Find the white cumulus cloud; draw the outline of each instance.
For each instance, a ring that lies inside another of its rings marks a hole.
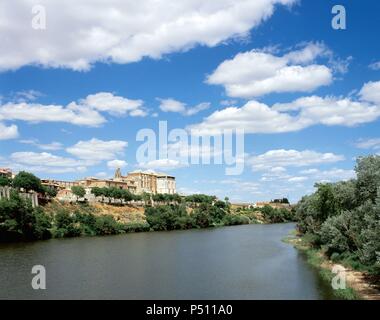
[[[354,170],[350,170],[335,168],[328,170],[323,170],[317,169],[313,168],[315,169],[310,169],[301,171],[300,173],[307,176],[307,178],[315,182],[327,182],[340,181],[344,181],[352,179],[356,177],[356,173]]]
[[[367,149],[380,150],[380,138],[372,138],[370,139],[358,139],[360,140],[356,141],[355,146],[361,149]]]
[[[16,69],[26,65],[40,65],[46,67],[63,67],[75,70],[88,70],[96,61],[103,62],[126,63],[139,61],[144,57],[159,58],[165,54],[189,49],[197,45],[214,46],[228,39],[246,35],[250,30],[271,17],[277,5],[291,5],[297,0],[216,0],[212,1],[196,0],[183,0],[179,1],[165,0],[114,0],[104,1],[82,0],[26,0],[17,3],[12,0],[2,0],[0,4],[0,36],[2,43],[0,50],[0,70]],[[46,10],[46,30],[37,30],[31,28],[33,5],[41,5]]]
[[[132,100],[106,92],[101,92],[95,94],[89,95],[85,98],[78,101],[73,101],[66,105],[45,105],[37,103],[19,102],[10,102],[0,105],[0,120],[16,121],[16,120],[34,123],[47,122],[62,122],[77,125],[96,127],[101,125],[108,121],[103,114],[107,113],[115,116],[128,115],[133,117],[138,116],[145,116],[146,112],[143,108],[143,100]]]
[[[114,160],[108,161],[107,164],[108,168],[112,169],[123,168],[127,166],[128,165],[126,161],[122,160],[118,160],[116,159]]]
[[[363,100],[374,103],[378,103],[376,104],[380,105],[380,81],[376,81],[378,82],[369,82],[364,85],[359,94]]]
[[[278,133],[299,131],[308,127],[320,124],[328,126],[342,126],[351,127],[375,121],[380,117],[380,103],[375,102],[378,98],[378,91],[376,90],[380,82],[365,84],[359,95],[360,99],[330,96],[324,97],[315,96],[303,97],[289,103],[278,103],[271,106],[253,100],[249,101],[241,107],[230,107],[216,111],[206,118],[200,123],[188,126],[188,128],[193,134],[210,135],[219,133],[223,130],[228,129],[243,129],[247,133]]]
[[[282,56],[276,56],[271,53],[254,50],[247,52],[237,54],[233,59],[224,61],[217,68],[207,79],[207,84],[221,85],[225,87],[227,95],[231,97],[248,98],[257,97],[274,92],[278,93],[287,92],[309,92],[314,90],[321,86],[329,85],[333,79],[333,73],[331,69],[324,65],[315,64],[315,59],[324,55],[330,54],[330,52],[324,45],[320,44],[309,43],[302,49],[290,52]]]
[[[85,99],[81,100],[81,104],[88,106],[96,110],[103,112],[108,112],[115,115],[120,115],[125,114],[129,112],[132,113],[141,108],[143,104],[143,100],[131,100],[120,96],[116,96],[111,93],[107,92],[100,92],[96,94],[88,95]]]
[[[160,104],[159,108],[164,112],[173,112],[182,114],[186,116],[191,116],[209,108],[210,107],[210,103],[206,102],[201,103],[193,107],[188,107],[187,104],[171,98],[164,99],[158,98],[160,102]]]
[[[6,126],[0,122],[0,140],[6,140],[13,139],[17,138],[19,134],[18,131],[18,127],[15,125]]]
[[[346,158],[341,155],[337,155],[333,153],[322,153],[311,150],[297,151],[299,150],[291,150],[280,149],[276,150],[271,150],[265,153],[258,155],[249,157],[248,162],[254,171],[269,171],[277,167],[301,167],[314,165],[319,164],[324,164],[333,163],[344,160]]]
[[[80,141],[73,146],[67,148],[66,151],[71,154],[81,159],[91,161],[95,161],[110,160],[114,159],[119,155],[123,155],[124,152],[128,144],[126,141],[122,141],[116,140],[105,141],[94,138],[87,141]]]

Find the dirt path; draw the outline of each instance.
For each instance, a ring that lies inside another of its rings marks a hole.
[[[323,268],[327,268],[331,271],[334,268],[332,267],[338,265],[346,270],[346,279],[348,286],[355,290],[355,291],[362,299],[369,300],[380,300],[380,287],[377,279],[377,285],[375,278],[368,275],[366,273],[354,270],[351,269],[339,264],[335,264],[329,261],[325,261],[322,265]]]

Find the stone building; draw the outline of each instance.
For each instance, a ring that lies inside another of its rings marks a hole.
[[[0,168],[0,176],[1,176],[11,179],[12,177],[12,170],[8,168]]]
[[[140,194],[145,192],[148,193],[156,194],[157,192],[157,176],[155,173],[147,171],[134,171],[129,173],[128,174],[128,178],[132,179],[136,182],[137,186],[137,193]]]
[[[101,188],[108,188],[113,187],[130,191],[131,193],[136,194],[148,193],[155,194],[159,193],[164,194],[176,194],[176,184],[175,177],[162,173],[157,173],[149,171],[136,171],[128,173],[126,176],[123,176],[120,169],[117,169],[113,178],[109,179],[101,179],[94,177],[89,177],[72,182],[48,179],[41,180],[43,185],[53,188],[58,191],[66,191],[59,194],[67,198],[68,189],[69,191],[74,186],[82,186],[86,191],[87,195],[91,195],[91,190],[96,187]]]
[[[175,177],[173,176],[168,175],[164,174],[157,174],[157,193],[162,194],[175,194],[176,192],[176,184]]]
[[[71,189],[71,187],[76,186],[79,184],[75,181],[67,181],[48,179],[41,179],[41,182],[44,186],[52,188],[58,191],[60,190],[67,189]]]
[[[136,194],[137,192],[137,185],[134,180],[128,179],[123,180],[113,179],[100,179],[92,177],[91,177],[76,181],[78,185],[83,187],[86,189],[91,189],[95,187],[102,188],[108,188],[113,187],[130,191],[131,193]]]
[[[175,177],[164,173],[157,173],[150,171],[142,171],[140,170],[131,172],[126,176],[122,176],[120,168],[115,171],[115,178],[112,180],[127,181],[133,181],[136,187],[136,193],[140,194],[145,192],[155,194],[159,193],[164,194],[176,194],[176,184]]]

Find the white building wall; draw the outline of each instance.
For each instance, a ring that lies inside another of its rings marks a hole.
[[[176,186],[175,179],[166,177],[157,177],[157,193],[166,194],[175,194],[176,192]]]

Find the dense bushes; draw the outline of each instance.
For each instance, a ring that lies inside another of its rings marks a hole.
[[[177,206],[168,206],[148,207],[145,209],[145,213],[147,222],[151,227],[154,231],[171,230],[181,229],[186,224],[184,221],[187,215],[186,209],[185,207],[176,205]]]
[[[197,202],[199,206],[189,213],[188,213],[184,205],[177,205],[153,207],[146,208],[145,213],[147,221],[153,230],[173,230],[197,228],[206,228],[218,225],[223,225],[223,220],[227,213],[224,208],[212,204],[208,202],[204,203]]]
[[[251,223],[251,219],[250,221],[249,217],[242,215],[226,215],[223,220],[223,224],[227,226],[238,225],[249,224]]]
[[[22,190],[25,192],[31,192],[31,191],[39,193],[48,197],[53,198],[57,195],[57,190],[51,187],[47,187],[42,184],[40,179],[31,173],[23,171],[21,171],[12,179],[4,176],[0,176],[0,187],[9,186],[7,187],[12,187],[17,190]]]
[[[216,197],[212,197],[200,195],[193,195],[195,196],[187,197],[187,201],[191,202],[194,206],[194,208],[187,210],[185,205],[167,205],[155,207],[146,207],[145,212],[146,218],[148,223],[153,230],[181,230],[195,228],[206,228],[218,226],[248,224],[251,222],[249,218],[241,215],[230,214],[230,206],[228,201],[213,201]]]
[[[4,176],[0,176],[0,187],[11,186],[12,182],[13,181],[9,178]]]
[[[58,238],[69,237],[75,237],[80,236],[82,232],[81,228],[81,224],[76,221],[75,217],[69,214],[70,213],[64,210],[61,210],[56,213],[54,217],[55,222],[54,229],[54,236]]]
[[[87,236],[102,235],[112,235],[122,233],[124,232],[124,225],[118,222],[111,216],[96,216],[90,213],[77,212],[71,213],[61,208],[54,216],[54,222],[53,235],[58,238],[67,237]]]
[[[51,238],[51,234],[49,228],[51,227],[50,220],[45,216],[41,210],[33,209],[31,204],[29,201],[25,201],[17,192],[13,191],[10,196],[10,200],[4,199],[0,199],[0,241],[8,241],[31,240]]]
[[[124,224],[123,226],[123,230],[128,233],[133,232],[145,232],[150,231],[150,226],[148,223],[134,222],[132,223]]]
[[[341,182],[333,184],[320,184],[316,185],[317,190],[314,194],[304,197],[297,206],[296,214],[299,221],[298,226],[300,232],[307,235],[312,245],[324,248],[328,256],[338,260],[347,262],[354,266],[363,268],[380,274],[380,156],[370,156],[365,158],[359,158],[356,165],[357,179],[346,182]]]
[[[52,237],[58,238],[83,236],[106,235],[116,234],[138,230],[142,230],[142,226],[136,226],[136,228],[119,223],[111,216],[96,216],[89,212],[91,208],[83,206],[82,210],[71,212],[62,208],[58,209],[54,214],[47,214],[41,207],[33,208],[29,200],[24,200],[16,191],[12,191],[10,199],[0,199],[0,242],[18,241],[41,240],[48,239]]]
[[[280,223],[296,221],[295,220],[294,212],[288,209],[284,208],[274,208],[268,205],[260,209],[260,211],[266,223]]]
[[[295,214],[292,208],[276,208],[269,206],[271,205],[267,205],[261,208],[241,208],[237,209],[237,213],[245,217],[249,218],[250,223],[267,223],[269,224],[274,223],[278,223],[295,222]]]

